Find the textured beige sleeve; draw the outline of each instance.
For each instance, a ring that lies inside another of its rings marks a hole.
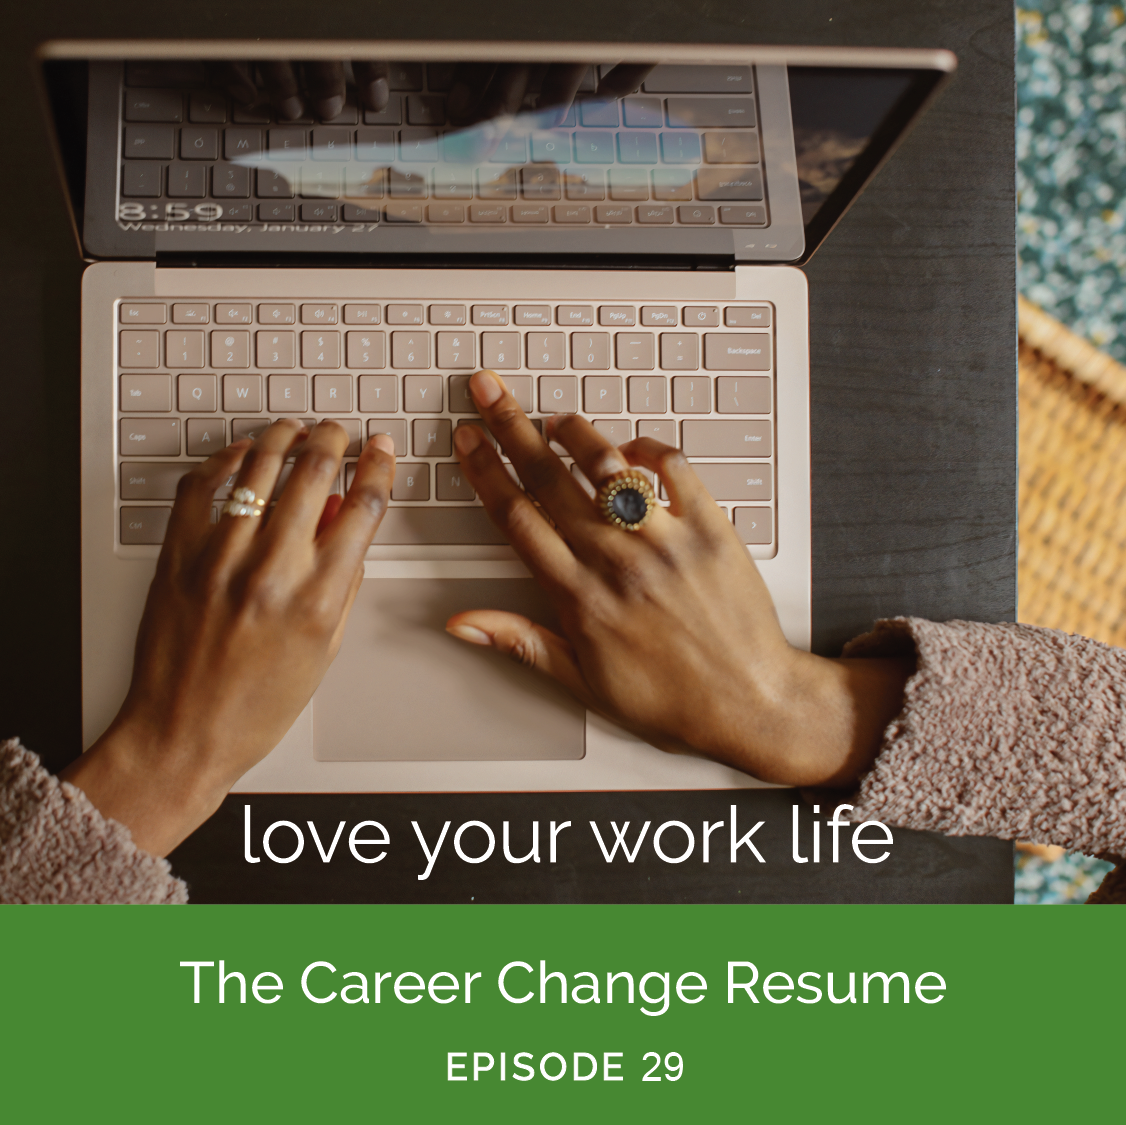
[[[1015,624],[992,625],[960,621],[939,624],[911,617],[881,621],[873,631],[849,643],[845,656],[874,656],[916,651],[918,669],[907,684],[903,711],[887,729],[880,755],[858,789],[852,818],[878,819],[893,825],[957,835],[983,835],[1047,843],[1119,860],[1126,856],[1126,651],[1066,633]]]
[[[37,757],[14,740],[0,742],[0,903],[98,903],[181,904],[187,902],[187,887],[172,875],[168,862],[138,849],[125,826],[103,817],[81,790],[54,777],[41,766]]]

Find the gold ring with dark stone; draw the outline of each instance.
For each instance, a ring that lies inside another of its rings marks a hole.
[[[651,484],[640,472],[627,470],[610,477],[598,491],[597,504],[604,519],[609,523],[628,531],[636,531],[646,523],[656,505],[656,497]]]

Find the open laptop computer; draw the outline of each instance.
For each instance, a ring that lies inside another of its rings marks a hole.
[[[339,419],[353,437],[340,484],[370,434],[392,433],[400,460],[390,508],[372,547],[341,651],[313,700],[278,748],[239,783],[239,791],[446,791],[730,788],[757,782],[714,762],[662,754],[591,714],[548,680],[446,637],[442,625],[451,612],[474,607],[508,608],[549,621],[547,603],[464,482],[451,447],[452,429],[475,418],[465,382],[482,365],[500,371],[533,420],[561,411],[583,412],[615,443],[646,434],[682,447],[760,566],[790,642],[810,645],[809,361],[806,280],[800,269],[956,64],[946,51],[530,43],[49,43],[43,69],[83,254],[82,485],[83,712],[87,746],[103,731],[127,691],[135,633],[179,476],[211,451],[282,416]],[[222,80],[234,60],[257,82],[267,59],[337,60],[382,60],[390,89],[386,106],[366,107],[349,81],[346,103],[330,120],[288,115],[230,96]],[[477,76],[518,76],[519,103],[452,125],[448,92],[469,65]],[[552,65],[574,74],[575,97],[551,109],[541,102]],[[630,93],[606,95],[614,67],[637,67]]]

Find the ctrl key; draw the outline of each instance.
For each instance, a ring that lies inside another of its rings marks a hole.
[[[159,507],[123,506],[120,510],[120,541],[122,545],[155,545],[163,543],[172,508],[163,506]]]

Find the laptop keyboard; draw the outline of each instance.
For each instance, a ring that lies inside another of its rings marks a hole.
[[[136,62],[127,66],[122,105],[122,157],[118,218],[121,222],[217,222],[280,224],[295,230],[327,224],[402,224],[487,226],[767,226],[769,217],[763,177],[758,119],[751,67],[663,66],[654,69],[636,95],[618,100],[597,99],[593,66],[564,122],[547,129],[533,106],[499,126],[495,121],[460,130],[448,127],[445,101],[454,70],[450,64],[393,64],[388,108],[376,113],[349,102],[333,120],[279,120],[267,106],[244,109],[221,93],[182,81],[175,89],[156,84],[169,68]]]
[[[162,543],[178,481],[192,466],[231,441],[256,436],[278,417],[339,420],[351,437],[339,486],[347,488],[364,441],[379,432],[392,435],[398,460],[390,507],[375,540],[375,546],[496,545],[506,542],[491,524],[455,458],[452,435],[456,426],[480,422],[468,393],[468,377],[481,366],[498,371],[538,429],[554,413],[581,413],[615,445],[646,435],[683,450],[742,538],[764,558],[775,544],[774,307],[767,303],[609,303],[475,301],[468,293],[463,299],[374,301],[183,298],[122,300],[116,305],[119,537],[121,545]],[[279,494],[293,465],[287,464],[274,495]],[[583,479],[562,448],[555,447],[574,473]],[[230,480],[216,498],[229,496]]]

